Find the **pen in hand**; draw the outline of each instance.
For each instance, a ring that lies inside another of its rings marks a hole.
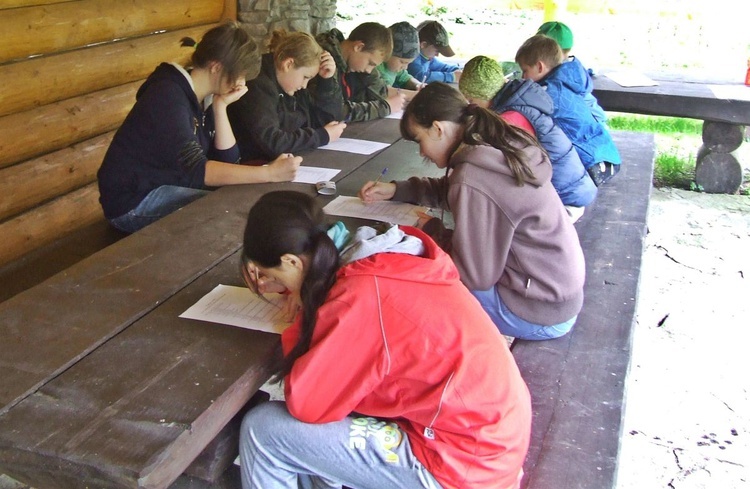
[[[386,175],[389,168],[385,167],[380,174],[376,179],[373,184],[372,186],[374,187],[376,185],[381,181],[382,177]]]

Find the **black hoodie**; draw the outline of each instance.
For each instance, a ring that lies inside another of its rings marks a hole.
[[[135,104],[114,137],[98,173],[100,200],[106,219],[113,219],[121,216],[133,209],[153,190],[164,185],[169,185],[193,188],[204,188],[205,166],[208,159],[234,163],[238,161],[239,153],[237,146],[221,151],[213,148],[214,125],[213,112],[209,109],[204,112],[188,79],[187,73],[172,64],[161,63],[138,90]]]

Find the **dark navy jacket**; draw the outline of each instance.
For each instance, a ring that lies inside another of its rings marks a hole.
[[[256,159],[271,160],[283,153],[295,153],[301,150],[319,147],[329,142],[329,136],[323,126],[329,122],[343,119],[343,105],[334,98],[324,96],[329,91],[335,89],[336,81],[333,77],[329,79],[319,79],[310,88],[314,87],[322,92],[313,100],[308,90],[299,90],[292,96],[285,93],[278,83],[272,54],[268,53],[262,56],[260,73],[256,78],[248,82],[248,92],[238,101],[228,106],[227,111],[233,131],[238,143],[243,161]]]
[[[545,87],[555,106],[553,118],[574,145],[584,165],[587,169],[600,162],[607,162],[620,165],[621,159],[619,153],[605,125],[596,120],[581,94],[585,92],[585,79],[581,78],[579,65],[572,62],[563,62],[548,73],[538,84]]]
[[[507,83],[496,95],[490,107],[498,113],[513,111],[521,113],[531,124],[535,130],[538,141],[547,152],[553,167],[552,183],[563,203],[571,206],[584,207],[592,203],[597,194],[597,188],[586,171],[570,140],[554,122],[551,116],[554,110],[552,101],[543,88],[531,80],[514,80]]]
[[[153,190],[164,185],[169,185],[193,188],[204,188],[205,166],[208,159],[234,163],[239,160],[239,151],[236,145],[226,150],[218,151],[213,146],[214,126],[213,113],[210,107],[204,112],[184,71],[171,64],[161,63],[139,88],[135,104],[112,140],[98,174],[100,200],[106,219],[113,219],[121,216],[133,209]]]

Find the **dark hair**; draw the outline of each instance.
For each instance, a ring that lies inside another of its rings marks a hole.
[[[414,142],[414,135],[410,130],[413,124],[429,129],[435,121],[448,121],[460,124],[465,128],[460,143],[471,145],[489,145],[503,152],[506,160],[519,186],[536,179],[529,166],[523,149],[529,146],[540,147],[536,140],[523,130],[507,123],[490,110],[468,103],[459,91],[447,84],[439,82],[434,82],[421,89],[407,106],[400,122],[401,135],[406,139]]]
[[[370,52],[381,51],[386,59],[390,58],[393,48],[393,41],[391,31],[383,25],[375,22],[367,22],[359,25],[351,31],[347,39],[350,41],[361,41],[364,45],[364,51]]]
[[[246,27],[235,21],[228,21],[207,31],[197,44],[192,38],[183,38],[180,43],[184,46],[196,46],[191,58],[192,66],[196,68],[207,68],[212,61],[221,63],[223,70],[223,77],[225,81],[233,81],[241,77],[250,78],[252,73],[259,65],[259,56],[257,46]]]
[[[339,263],[338,251],[326,231],[325,213],[314,198],[302,193],[291,191],[276,191],[264,194],[250,210],[244,235],[243,257],[265,268],[272,268],[280,265],[282,256],[288,253],[306,257],[308,262],[300,293],[302,308],[301,333],[297,343],[288,354],[273,367],[274,381],[279,381],[290,372],[294,362],[309,349],[319,307],[323,304],[334,282]]]

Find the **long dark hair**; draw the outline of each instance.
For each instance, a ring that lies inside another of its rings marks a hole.
[[[435,121],[448,121],[460,124],[465,128],[460,143],[471,145],[490,145],[503,153],[518,185],[534,181],[535,177],[528,163],[523,149],[529,146],[540,147],[536,140],[524,131],[505,122],[492,111],[467,102],[459,91],[445,83],[435,82],[420,90],[407,106],[400,122],[401,135],[406,139],[413,141],[415,136],[411,131],[414,124],[429,129]]]
[[[302,304],[301,333],[298,342],[292,349],[273,369],[275,382],[283,379],[290,371],[295,360],[308,351],[315,326],[318,309],[324,302],[335,281],[335,275],[339,265],[339,255],[334,243],[326,233],[325,215],[321,207],[314,198],[302,193],[291,191],[276,191],[264,194],[250,210],[244,235],[243,258],[265,268],[272,268],[280,265],[282,256],[288,253],[307,257],[307,268],[301,287],[300,295]]]

